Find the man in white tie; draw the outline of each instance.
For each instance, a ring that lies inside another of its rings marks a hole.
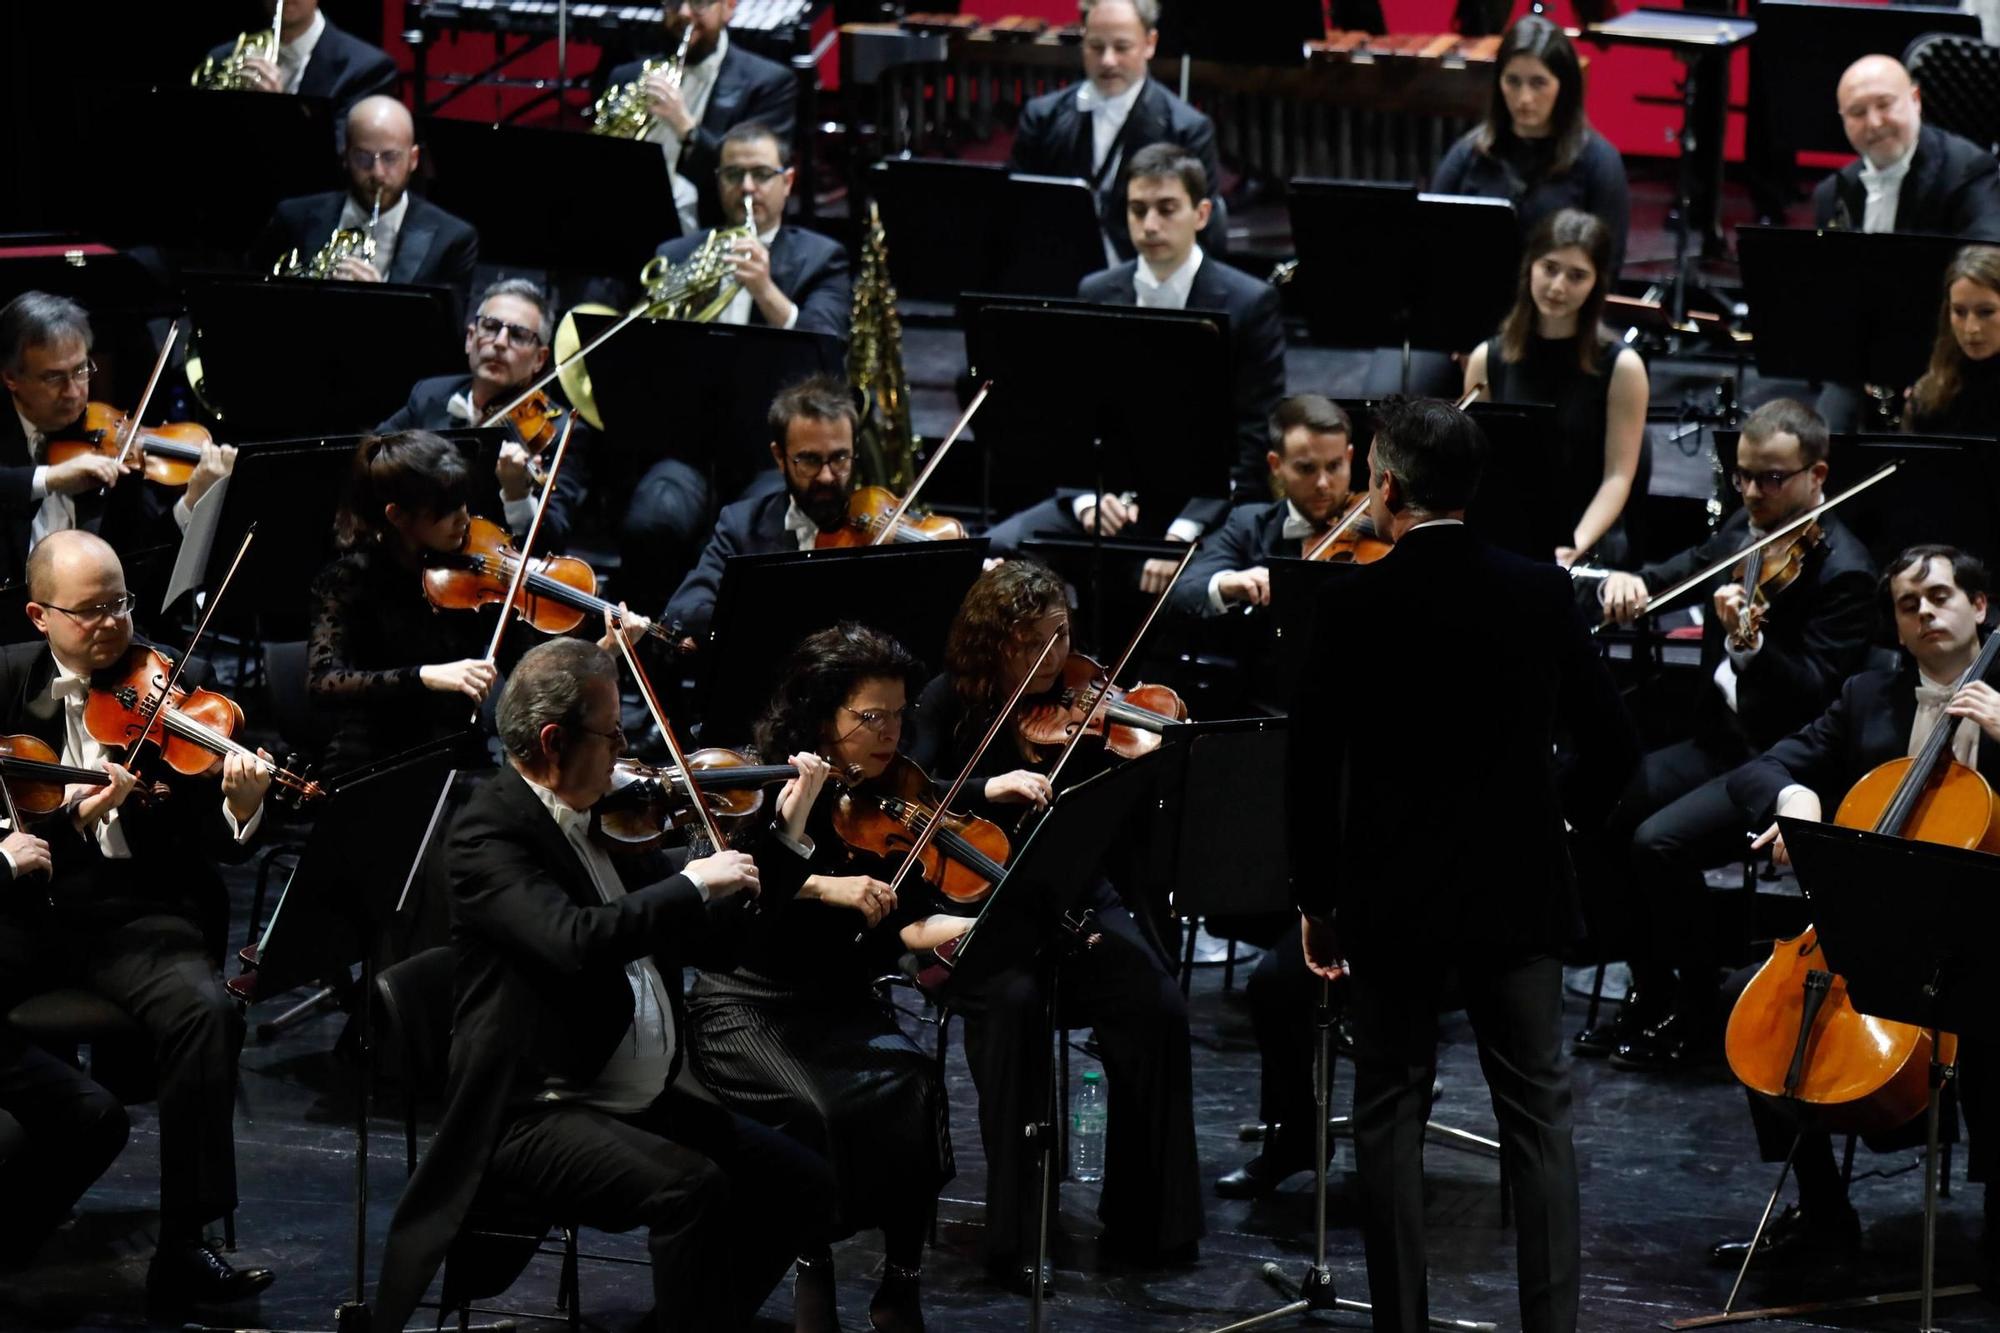
[[[1773,847],[1774,860],[1786,863],[1785,847],[1773,814],[1822,821],[1859,779],[1883,762],[1916,755],[1940,723],[1950,725],[1950,757],[2000,784],[2000,695],[1985,677],[1971,678],[1989,605],[1989,573],[1979,559],[1947,545],[1921,545],[1907,549],[1887,565],[1883,588],[1905,658],[1894,668],[1860,672],[1849,679],[1827,712],[1730,775],[1727,789],[1749,828],[1764,828],[1751,845]],[[1856,1250],[1861,1231],[1827,1133],[1807,1131],[1792,1156],[1799,1200],[1768,1227],[1760,1247],[1769,1257],[1824,1263]],[[1989,1087],[1990,1054],[1969,1038],[1960,1046],[1960,1102],[1977,1152],[1990,1151],[1995,1112]],[[1749,1103],[1764,1161],[1783,1161],[1798,1129],[1753,1092]],[[2000,1199],[1989,1184],[1985,1194],[1985,1256],[1990,1271],[2000,1237]],[[1712,1254],[1718,1263],[1741,1264],[1747,1240],[1715,1245]],[[1750,979],[1747,971],[1736,978],[1732,994]]]
[[[280,45],[276,60],[250,59],[244,63],[252,91],[325,98],[331,103],[337,135],[351,106],[366,96],[392,92],[398,76],[394,61],[384,52],[332,25],[321,11],[319,0],[283,0],[279,32]],[[215,47],[210,55],[218,60],[230,55],[234,41]],[[262,7],[268,15],[279,0],[264,0]]]

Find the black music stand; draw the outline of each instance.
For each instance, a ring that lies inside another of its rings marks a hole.
[[[1068,297],[1074,294],[1083,278],[1105,266],[1106,253],[1095,199],[1089,186],[1080,179],[1010,174],[1003,165],[897,157],[877,164],[868,172],[868,187],[879,207],[888,241],[891,276],[901,299],[952,303],[969,291]]]
[[[405,404],[412,382],[427,376],[464,371],[463,337],[453,292],[446,288],[393,284],[213,276],[189,280],[186,300],[199,341],[205,401],[215,410],[231,443],[298,436],[301,430],[368,431]]]
[[[1020,544],[1022,552],[1052,567],[1077,593],[1078,611],[1089,610],[1082,618],[1092,638],[1078,645],[1086,652],[1115,651],[1117,647],[1098,638],[1102,624],[1137,626],[1155,598],[1140,589],[1141,566],[1150,559],[1164,559],[1177,564],[1188,548],[1183,543],[1121,537],[1031,536]]]
[[[179,305],[163,273],[131,251],[115,249],[90,237],[61,233],[18,233],[0,235],[0,305],[23,291],[38,290],[75,299],[97,318],[120,312],[171,314]]]
[[[436,173],[428,193],[432,202],[460,217],[480,219],[479,240],[481,262],[550,271],[577,270],[632,277],[653,255],[658,245],[681,234],[664,157],[657,144],[575,132],[436,117],[425,120],[422,130],[426,162]]]
[[[1549,443],[1556,429],[1554,408],[1546,405],[1493,404],[1480,402],[1467,409],[1488,440],[1490,450],[1478,488],[1466,512],[1467,526],[1488,542],[1533,560],[1552,561],[1557,547],[1568,545],[1573,535],[1573,519],[1564,511],[1562,494],[1550,483],[1554,461]]]
[[[1760,36],[1750,46],[1749,74],[1753,112],[1767,116],[1768,138],[1785,148],[1786,165],[1792,165],[1797,152],[1853,153],[1831,101],[1841,75],[1855,60],[1872,53],[1901,54],[1916,37],[1934,32],[1981,36],[1979,16],[1954,7],[1920,4],[1843,3],[1838,0],[1758,0],[1754,10]]]
[[[718,590],[699,688],[702,742],[728,745],[742,740],[769,699],[792,649],[809,634],[844,621],[858,621],[892,636],[934,669],[941,666],[946,633],[962,599],[981,571],[987,543],[973,540],[736,556],[727,561]]]
[[[1817,383],[1872,384],[1899,387],[1913,383],[1925,370],[1936,335],[1943,271],[1966,240],[1928,235],[1743,226],[1736,234],[1745,292],[1755,330],[1754,352],[1759,373],[1766,377],[1802,378]]]

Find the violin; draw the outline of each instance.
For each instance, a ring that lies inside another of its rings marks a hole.
[[[174,670],[172,662],[156,649],[135,642],[120,661],[94,674],[84,710],[84,727],[91,736],[106,747],[132,747],[146,741],[157,744],[167,765],[182,775],[197,776],[213,770],[227,754],[244,756],[270,775],[276,785],[299,800],[317,799],[327,794],[319,784],[261,757],[232,738],[245,719],[239,704],[215,691],[174,686],[170,699],[164,697]]]
[[[982,901],[1004,875],[1011,845],[1000,827],[975,815],[941,811],[933,780],[917,762],[898,754],[879,777],[841,793],[833,814],[834,829],[849,848],[886,858],[907,855],[922,840],[918,853],[921,876],[952,902],[967,904]],[[937,826],[928,841],[922,835],[931,825]]]
[[[534,484],[540,486],[546,482],[546,472],[542,454],[557,441],[565,409],[544,391],[536,389],[517,401],[505,411],[503,417],[514,429],[529,458],[527,469]]]
[[[1748,601],[1736,629],[1730,636],[1731,647],[1747,652],[1752,648],[1769,609],[1770,602],[1795,582],[1804,570],[1807,559],[1825,543],[1824,531],[1817,522],[1810,522],[1777,542],[1749,551],[1735,568],[1734,579],[1748,592]]]
[[[94,401],[88,404],[83,420],[74,432],[56,437],[47,444],[46,460],[53,466],[87,453],[121,461],[136,458],[146,479],[167,487],[186,487],[200,460],[202,447],[213,442],[210,433],[197,423],[181,422],[152,427],[134,426],[129,415],[110,405]]]
[[[425,594],[434,607],[441,610],[472,610],[505,600],[513,587],[513,606],[523,619],[545,633],[564,634],[578,627],[588,614],[630,619],[613,604],[596,595],[597,580],[589,563],[571,556],[536,557],[528,562],[527,574],[514,586],[522,562],[505,527],[483,517],[473,516],[463,545],[457,553],[428,553],[422,578]],[[649,624],[646,632],[668,642],[673,641],[662,626]]]
[[[1309,561],[1366,564],[1375,562],[1394,550],[1394,543],[1361,530],[1361,521],[1368,511],[1368,500],[1365,494],[1354,499],[1336,523],[1319,540],[1302,552],[1302,558]]]
[[[66,805],[66,785],[101,787],[111,782],[108,773],[62,765],[57,752],[46,742],[30,734],[0,735],[0,780],[4,780],[12,807],[25,815],[46,817]]]
[[[819,533],[814,543],[817,549],[845,548],[911,542],[963,540],[969,535],[960,520],[936,515],[914,516],[898,512],[904,508],[901,499],[886,487],[866,486],[857,489],[849,499],[848,518],[843,525]]]
[[[1187,721],[1190,713],[1176,691],[1164,685],[1139,684],[1126,688],[1116,686],[1102,666],[1084,654],[1072,653],[1065,662],[1060,683],[1054,694],[1022,702],[1015,714],[1016,731],[1023,741],[1038,746],[1067,744],[1078,735],[1104,735],[1107,750],[1122,758],[1135,758],[1159,748],[1166,725]]]
[[[597,830],[610,845],[634,850],[654,846],[670,831],[691,822],[696,816],[684,776],[673,768],[661,769],[628,757],[616,761],[611,789],[595,808]],[[738,751],[711,747],[687,754],[689,769],[715,815],[726,818],[743,818],[756,813],[764,805],[764,788],[793,779],[798,773],[792,764],[760,765]]]

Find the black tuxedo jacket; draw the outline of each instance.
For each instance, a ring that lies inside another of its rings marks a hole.
[[[547,506],[538,540],[544,550],[562,552],[587,495],[591,478],[593,431],[579,417],[572,431],[561,472]],[[375,428],[378,433],[408,430],[439,431],[465,427],[465,423],[452,416],[447,405],[454,394],[470,392],[471,375],[430,377],[415,384],[405,405]],[[476,505],[475,510],[501,512],[502,505],[495,482],[490,504]]]
[[[732,41],[723,58],[701,120],[684,144],[675,170],[698,189],[697,217],[705,228],[722,224],[717,178],[721,138],[732,126],[754,121],[767,127],[796,151],[797,81],[788,69]],[[637,81],[643,62],[634,60],[615,67],[607,78],[610,86]]]
[[[1033,98],[1022,110],[1009,162],[1011,171],[1081,179],[1094,184],[1104,233],[1120,258],[1129,260],[1137,255],[1125,220],[1126,168],[1135,152],[1156,142],[1175,142],[1202,162],[1217,209],[1205,234],[1220,239],[1226,224],[1220,212],[1220,176],[1213,121],[1149,77],[1113,144],[1119,170],[1108,179],[1098,180],[1093,169],[1094,141],[1090,118],[1078,106],[1081,83]]]
[[[1223,312],[1229,317],[1232,373],[1236,414],[1236,454],[1231,474],[1231,504],[1255,503],[1270,496],[1266,455],[1269,450],[1268,418],[1285,392],[1285,335],[1278,289],[1210,255],[1204,257],[1194,277],[1185,308]],[[1078,295],[1084,300],[1136,307],[1135,260],[1089,275],[1080,283]]]
[[[1295,899],[1307,914],[1333,913],[1344,949],[1357,965],[1388,966],[1440,948],[1450,957],[1505,961],[1554,952],[1573,939],[1578,925],[1563,821],[1582,826],[1605,813],[1637,758],[1637,741],[1611,678],[1586,633],[1565,571],[1490,547],[1460,524],[1411,530],[1388,556],[1327,587],[1316,606],[1300,688],[1293,701],[1287,767],[1288,842]],[[1559,735],[1567,735],[1578,758],[1560,779],[1551,753]]]
[[[390,271],[383,275],[386,282],[447,287],[455,293],[460,314],[469,309],[470,288],[478,258],[478,234],[471,225],[411,192]],[[281,200],[252,252],[252,265],[258,272],[267,272],[273,263],[296,247],[303,259],[323,247],[337,225],[348,196],[343,190]]]
[[[1735,732],[1755,750],[1763,750],[1819,715],[1834,699],[1846,679],[1863,665],[1876,621],[1876,575],[1866,548],[1831,514],[1819,522],[1827,538],[1797,581],[1774,599],[1763,629],[1763,646],[1737,673],[1737,708],[1732,714],[1717,688],[1704,689],[1694,723],[1700,734],[1719,737]],[[1636,571],[1654,595],[1749,544],[1747,511],[1738,509],[1701,545]],[[1712,592],[1729,579],[1725,574],[1683,600],[1704,608],[1701,671],[1712,678],[1726,652],[1726,634],[1712,608]]]
[[[679,625],[682,631],[700,640],[709,629],[724,568],[730,556],[762,554],[797,549],[794,537],[783,526],[790,498],[788,489],[734,502],[721,508],[713,531],[695,567],[686,576],[666,607],[661,623]]]
[[[337,143],[344,140],[346,114],[356,102],[369,95],[393,93],[398,77],[397,65],[385,52],[336,27],[329,19],[301,77],[298,95],[327,99],[331,103]],[[210,55],[218,59],[227,57],[234,48],[234,39],[212,49]]]
[[[1298,539],[1284,540],[1282,533],[1288,510],[1287,501],[1281,499],[1264,504],[1242,505],[1231,511],[1225,523],[1202,539],[1201,548],[1169,595],[1168,610],[1187,617],[1202,617],[1209,613],[1207,591],[1211,578],[1217,573],[1252,568],[1275,556],[1299,556],[1302,544]]]
[[[77,525],[105,537],[127,563],[128,585],[139,591],[164,586],[164,579],[150,576],[170,568],[179,549],[180,531],[170,512],[180,495],[131,475],[106,492],[90,491],[74,496]],[[30,494],[36,465],[11,401],[0,402],[0,547],[0,581],[22,578],[31,541],[32,522],[42,502]]]
[[[527,781],[508,766],[486,780],[453,822],[447,849],[454,976],[454,1013],[444,1105],[435,1138],[398,1204],[388,1235],[375,1306],[376,1326],[401,1330],[442,1262],[477,1195],[495,1144],[527,1098],[553,1074],[583,1082],[595,1077],[632,1024],[633,1004],[625,967],[652,956],[667,990],[679,1039],[670,1083],[680,1072],[689,1032],[681,987],[684,966],[729,967],[739,947],[748,901],[739,893],[711,905],[662,857],[648,858],[625,869],[626,882],[644,884],[613,903],[602,902],[586,868]],[[780,903],[803,883],[805,861],[793,856],[798,871],[790,881],[762,885]],[[781,871],[782,857],[759,859]]]
[[[1930,125],[1923,125],[1909,170],[1899,190],[1895,231],[1918,232],[2000,241],[2000,164],[1992,153],[1961,137]],[[1815,226],[1860,229],[1865,217],[1866,191],[1861,180],[1860,158],[1818,183],[1813,196]]]
[[[1804,785],[1820,796],[1828,821],[1847,791],[1874,767],[1908,755],[1908,741],[1916,713],[1917,670],[1908,662],[1898,669],[1864,671],[1847,680],[1831,706],[1821,715],[1728,776],[1729,796],[1745,811],[1749,823],[1762,828],[1772,817],[1779,794],[1790,784]],[[2000,745],[1982,735],[1977,756],[1977,768],[1991,783],[2000,784]]]
[[[773,283],[799,307],[796,330],[829,334],[845,339],[850,329],[851,283],[847,254],[840,245],[812,231],[789,224],[781,226],[770,246],[770,264]],[[656,253],[676,265],[684,263],[706,238],[705,234],[677,238],[659,245]],[[753,302],[750,317],[751,324],[765,325],[762,313]]]

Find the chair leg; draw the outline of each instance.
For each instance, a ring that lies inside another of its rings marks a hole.
[[[1594,1029],[1598,1024],[1608,963],[1600,962],[1595,969],[1594,979],[1586,1017],[1585,1030]]]
[[[237,1245],[234,1217],[234,1211],[230,1210],[224,1214],[223,1220],[224,1240],[225,1249],[230,1252],[235,1252]]]
[[[1184,940],[1178,980],[1185,999],[1189,996],[1196,951],[1196,942],[1200,928],[1200,918],[1189,918],[1184,924]]]
[[[1842,1184],[1844,1190],[1851,1185],[1857,1138],[1856,1134],[1847,1134],[1845,1141],[1841,1174]]]
[[[564,1253],[558,1299],[558,1308],[566,1311],[568,1327],[573,1330],[581,1328],[577,1228],[564,1226]]]
[[[1223,986],[1224,992],[1233,991],[1234,974],[1237,961],[1237,948],[1238,942],[1233,938],[1227,941],[1227,949],[1224,966]]]
[[[1511,1227],[1513,1223],[1512,1183],[1504,1154],[1499,1163],[1500,1222],[1503,1228]]]
[[[1953,1152],[1953,1144],[1945,1141],[1941,1146],[1940,1168],[1938,1192],[1940,1198],[1951,1198],[1951,1168]]]

